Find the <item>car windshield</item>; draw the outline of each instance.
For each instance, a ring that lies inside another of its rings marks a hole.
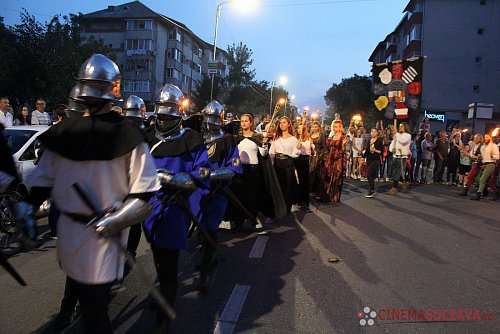
[[[3,133],[7,141],[7,144],[13,154],[17,153],[30,138],[37,133],[37,131],[31,130],[21,130],[5,129]]]

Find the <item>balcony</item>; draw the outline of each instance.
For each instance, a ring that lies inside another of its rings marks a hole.
[[[397,48],[396,44],[390,44],[386,49],[384,53],[384,58],[390,57],[389,56],[389,55],[397,53]]]
[[[406,21],[403,28],[405,32],[409,31],[414,25],[421,25],[422,23],[422,12],[415,12],[417,13],[413,13],[410,18]]]
[[[421,52],[421,40],[413,39],[415,40],[410,41],[410,43],[404,48],[403,53],[404,58],[408,58],[409,55],[415,51],[420,52]]]

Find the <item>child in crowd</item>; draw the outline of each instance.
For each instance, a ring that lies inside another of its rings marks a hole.
[[[470,149],[470,147],[467,143],[464,148],[460,155],[459,176],[459,187],[464,186],[467,180],[467,176],[469,172],[471,169],[471,162],[469,154],[468,156]]]

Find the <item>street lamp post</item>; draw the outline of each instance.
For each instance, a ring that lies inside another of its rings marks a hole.
[[[220,3],[217,5],[216,14],[216,21],[215,25],[214,42],[213,59],[214,63],[216,61],[217,41],[218,31],[219,21],[221,10],[221,6],[224,4],[231,2],[232,1],[227,1]],[[211,94],[210,99],[212,102],[213,98],[213,94],[215,75],[217,73],[212,73],[211,90]]]
[[[219,20],[221,13],[221,9],[222,5],[229,3],[236,2],[242,2],[238,0],[227,0],[229,1],[224,1],[222,2],[217,5],[216,14],[216,21],[215,25],[214,42],[213,59],[214,63],[216,61],[217,43],[218,32]],[[211,100],[213,100],[213,94],[214,86],[215,74],[217,73],[212,73],[211,92]],[[248,1],[247,1],[243,4],[247,5],[245,7],[252,5],[252,3]]]

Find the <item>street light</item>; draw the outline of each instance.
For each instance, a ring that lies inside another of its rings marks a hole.
[[[273,88],[275,87],[276,81],[272,81],[271,90],[270,104],[269,111],[269,115],[272,116],[272,112],[273,96]],[[287,83],[287,78],[283,76],[281,76],[278,81],[282,87],[284,85]]]
[[[214,41],[213,60],[215,63],[216,59],[217,43],[218,31],[219,21],[221,10],[222,5],[229,3],[234,3],[237,7],[243,9],[253,9],[256,5],[256,0],[229,0],[221,2],[217,5],[216,14],[216,20],[214,37]],[[212,73],[211,94],[211,102],[213,99],[213,89],[214,85],[215,73]]]

